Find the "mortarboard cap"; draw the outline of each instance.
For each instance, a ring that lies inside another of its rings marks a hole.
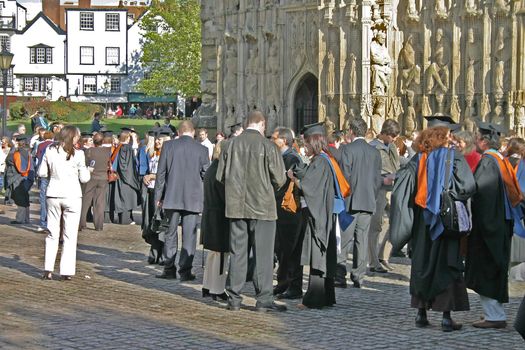
[[[17,135],[13,138],[18,142],[21,141],[25,141],[29,139],[29,137],[28,136],[24,134],[19,134],[21,135]]]
[[[92,133],[88,132],[81,132],[81,136],[84,137],[92,137],[93,135]]]
[[[132,128],[125,127],[121,128],[121,131],[124,131],[132,133],[136,133],[136,131]]]
[[[104,135],[102,136],[111,136],[113,135],[113,131],[111,130],[106,129],[102,130],[101,128],[100,132]]]
[[[485,122],[478,122],[477,127],[478,125],[479,131],[482,135],[495,135],[500,136],[504,132],[502,126],[498,124],[491,123]]]
[[[433,116],[428,116],[424,117],[427,121],[428,122],[427,126],[430,128],[440,126],[444,126],[448,128],[453,132],[461,128],[461,125],[456,123],[450,116],[442,115],[437,115]]]
[[[326,123],[322,122],[318,122],[320,123],[308,124],[310,125],[305,125],[301,131],[301,132],[304,136],[321,135],[325,135],[326,137],[326,130],[324,124]]]
[[[168,136],[170,137],[174,135],[174,134],[170,129],[166,130],[167,129],[161,129],[163,130],[159,130],[156,136],[157,137],[164,136]]]
[[[234,124],[230,126],[230,129],[234,130],[233,129],[238,127],[242,127],[242,122],[241,122]]]

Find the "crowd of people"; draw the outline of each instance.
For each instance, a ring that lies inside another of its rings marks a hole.
[[[196,278],[192,271],[199,227],[201,242],[207,251],[202,290],[202,296],[225,301],[229,310],[239,310],[242,304],[242,290],[246,281],[254,281],[258,311],[286,311],[286,306],[273,300],[301,299],[300,308],[325,308],[336,304],[335,288],[364,287],[367,273],[387,273],[395,268],[388,259],[407,245],[411,263],[410,293],[412,307],[416,309],[415,327],[428,327],[427,310],[442,312],[441,329],[446,332],[460,330],[463,326],[452,319],[451,312],[470,310],[467,287],[479,294],[484,317],[472,325],[478,328],[505,328],[507,319],[503,304],[509,302],[508,275],[512,245],[521,243],[512,237],[524,237],[525,139],[505,137],[499,125],[480,122],[477,134],[466,131],[448,117],[429,117],[427,129],[408,138],[401,136],[398,121],[386,119],[378,135],[371,137],[366,121],[358,118],[350,121],[348,130],[328,135],[323,123],[307,125],[297,137],[291,129],[278,126],[267,139],[265,115],[253,110],[246,118],[245,125],[233,125],[229,139],[219,132],[212,143],[205,128],[197,131],[189,120],[181,122],[177,130],[167,122],[150,130],[142,141],[133,128],[123,128],[117,135],[101,126],[98,114],[94,119],[92,133],[82,133],[72,125],[35,125],[35,137],[29,138],[21,127],[11,138],[2,140],[2,152],[5,157],[4,186],[7,200],[17,205],[15,224],[29,223],[29,192],[36,180],[41,194],[40,230],[47,232],[43,279],[52,279],[59,241],[64,240],[59,274],[68,281],[75,274],[77,234],[92,220],[95,230],[103,230],[104,222],[135,225],[134,209],[142,207],[141,232],[150,249],[148,263],[164,266],[158,278],[190,281]],[[303,294],[303,266],[309,266],[308,285]],[[179,225],[182,233],[182,247],[178,247]],[[384,216],[389,216],[389,227],[384,225]],[[349,252],[352,256],[351,264],[346,266]],[[277,264],[276,284],[272,275]]]

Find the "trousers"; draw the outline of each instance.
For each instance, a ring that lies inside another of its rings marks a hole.
[[[47,178],[40,178],[39,190],[40,190],[39,194],[40,204],[40,227],[45,228],[47,227],[47,214],[46,197],[46,193],[49,181],[49,179]]]
[[[226,283],[226,290],[229,297],[229,304],[235,306],[240,306],[242,299],[240,294],[246,281],[248,262],[248,257],[249,247],[252,247],[255,260],[253,279],[258,306],[266,306],[273,303],[273,254],[274,250],[276,222],[267,220],[245,219],[230,219],[230,258],[229,271]]]
[[[378,252],[379,248],[379,238],[383,228],[383,217],[387,203],[387,199],[386,197],[387,191],[383,189],[380,189],[376,198],[376,211],[372,214],[371,218],[369,231],[368,236],[369,264],[370,268],[377,268],[381,267],[379,260]]]
[[[82,202],[82,209],[80,223],[81,228],[86,228],[86,220],[89,208],[93,207],[93,222],[96,230],[103,230],[104,214],[106,203],[106,193],[108,190],[108,182],[105,180],[91,180],[85,184]]]
[[[208,251],[204,270],[203,279],[203,288],[208,289],[210,293],[215,294],[220,294],[224,293],[226,282],[227,276],[225,266],[228,260],[229,253],[224,253],[213,251]],[[222,262],[224,266],[221,266],[221,254],[223,255]]]
[[[485,320],[490,321],[506,321],[506,315],[504,310],[503,305],[496,300],[491,298],[480,295],[480,299],[482,307],[484,312],[484,316]]]
[[[169,222],[169,227],[165,235],[165,243],[163,249],[163,259],[165,263],[164,269],[166,273],[174,274],[176,271],[175,262],[178,249],[178,227],[180,222],[182,226],[182,244],[179,262],[179,275],[191,274],[192,265],[196,249],[197,236],[196,231],[199,214],[194,212],[178,210],[166,209],[165,213]]]
[[[82,203],[81,198],[53,198],[47,197],[47,214],[48,220],[47,227],[49,231],[45,241],[45,260],[44,267],[45,271],[54,271],[54,267],[59,244],[61,229],[61,218],[63,218],[63,244],[60,262],[60,275],[69,276],[75,275],[76,269],[76,254],[78,230]]]

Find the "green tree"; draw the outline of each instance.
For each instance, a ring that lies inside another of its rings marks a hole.
[[[155,95],[159,96],[168,93],[174,93],[179,90],[188,95],[198,95],[200,91],[201,37],[200,5],[198,0],[168,0],[162,1],[154,0],[148,12],[143,18],[141,26],[144,31],[143,51],[142,62],[147,73],[145,78],[139,83],[139,88],[148,95]]]

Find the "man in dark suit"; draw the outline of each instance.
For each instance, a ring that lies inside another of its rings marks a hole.
[[[102,126],[100,123],[100,120],[101,116],[99,112],[95,112],[93,116],[93,120],[91,126],[91,131],[92,133],[97,132],[101,132],[103,127]]]
[[[155,187],[155,203],[162,207],[169,221],[169,228],[166,233],[163,254],[165,264],[163,273],[156,277],[167,279],[176,279],[175,261],[178,248],[178,240],[177,229],[180,221],[182,226],[182,247],[179,262],[179,273],[181,281],[192,280],[196,278],[191,272],[193,260],[196,248],[196,230],[199,214],[203,208],[203,187],[202,180],[210,163],[207,149],[194,139],[195,130],[193,124],[189,121],[183,121],[180,125],[179,130],[181,136],[177,139],[165,142],[162,148],[157,171]]]
[[[364,138],[367,130],[367,123],[362,119],[353,119],[350,124],[348,134],[351,143],[341,146],[341,168],[345,177],[350,185],[352,193],[346,200],[346,210],[354,216],[354,221],[341,235],[341,251],[339,255],[335,286],[346,288],[346,259],[350,241],[354,239],[353,252],[353,266],[351,274],[351,278],[355,287],[360,289],[366,272],[368,259],[368,233],[372,215],[376,209],[376,197],[382,182],[381,173],[381,159],[379,151],[374,147],[369,145]]]
[[[35,131],[37,127],[41,127],[48,131],[49,127],[49,123],[45,117],[45,112],[43,109],[39,109],[31,118],[31,128],[33,132]]]
[[[273,256],[277,214],[275,196],[274,192],[283,186],[286,181],[284,162],[277,146],[264,137],[266,120],[260,111],[252,111],[247,118],[247,129],[240,135],[228,141],[221,153],[216,178],[225,185],[225,191],[226,217],[230,219],[230,263],[226,286],[228,297],[228,309],[233,310],[239,310],[242,302],[241,292],[246,280],[249,248],[251,244],[255,257],[255,268],[253,279],[257,300],[256,307],[257,311],[286,311],[286,306],[275,304],[273,298]]]

